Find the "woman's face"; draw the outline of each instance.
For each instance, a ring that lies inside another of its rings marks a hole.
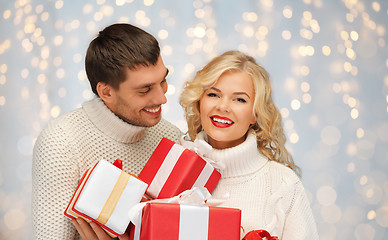
[[[254,100],[254,87],[250,76],[246,73],[238,71],[233,72],[226,72],[222,74],[215,85],[211,88],[205,91],[200,100],[200,114],[202,127],[209,137],[209,144],[218,149],[230,148],[236,146],[245,141],[245,137],[250,125],[256,122],[253,112]]]

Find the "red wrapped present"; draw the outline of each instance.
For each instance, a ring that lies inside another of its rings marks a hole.
[[[142,211],[142,214],[140,227],[131,225],[130,240],[178,240],[182,239],[189,240],[240,240],[241,213],[240,209],[194,205],[179,204],[173,203],[160,203],[151,201],[146,204]]]
[[[267,231],[263,230],[254,230],[247,233],[242,240],[278,240],[278,237],[274,236],[271,236]]]
[[[140,202],[148,185],[135,176],[127,173],[118,168],[122,165],[116,161],[115,166],[104,160],[99,160],[94,166],[87,170],[83,176],[64,213],[68,217],[72,219],[80,217],[89,222],[93,221],[100,225],[110,236],[115,237],[124,233],[129,225],[130,220],[128,213],[132,207]]]
[[[138,176],[140,179],[149,184],[149,186],[146,193],[152,198],[169,198],[177,195],[180,193],[193,187],[206,187],[211,193],[222,175],[209,162],[196,153],[166,138],[163,138]]]

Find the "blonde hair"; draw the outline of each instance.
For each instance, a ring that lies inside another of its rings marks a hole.
[[[249,127],[253,129],[256,136],[258,150],[270,160],[278,162],[290,168],[299,176],[301,176],[301,170],[294,162],[292,157],[285,147],[286,139],[283,129],[281,116],[271,97],[271,85],[267,71],[262,66],[258,65],[253,57],[244,54],[238,51],[229,51],[211,60],[202,70],[198,71],[194,78],[186,83],[180,96],[179,103],[184,109],[188,127],[188,133],[191,139],[195,139],[197,135],[202,129],[199,108],[199,102],[205,90],[210,88],[215,85],[220,76],[227,71],[241,71],[250,75],[253,82],[255,93],[255,100],[253,110],[256,117],[256,123]]]

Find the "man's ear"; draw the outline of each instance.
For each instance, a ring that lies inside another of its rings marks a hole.
[[[107,84],[102,82],[98,82],[96,88],[97,92],[99,96],[105,103],[109,103],[113,101],[113,95],[112,97],[113,91],[111,90],[113,90],[111,86]]]

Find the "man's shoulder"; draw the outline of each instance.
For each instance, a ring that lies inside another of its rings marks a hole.
[[[161,137],[165,137],[173,141],[178,142],[183,133],[178,127],[165,119],[162,118],[159,123],[154,126],[150,128],[150,133],[157,135]]]
[[[75,130],[76,126],[80,124],[86,117],[86,116],[82,108],[78,108],[76,109],[71,111],[64,114],[57,118],[50,120],[47,124],[42,130],[39,135],[40,137],[46,135],[57,135],[63,132],[67,132],[70,131]]]

